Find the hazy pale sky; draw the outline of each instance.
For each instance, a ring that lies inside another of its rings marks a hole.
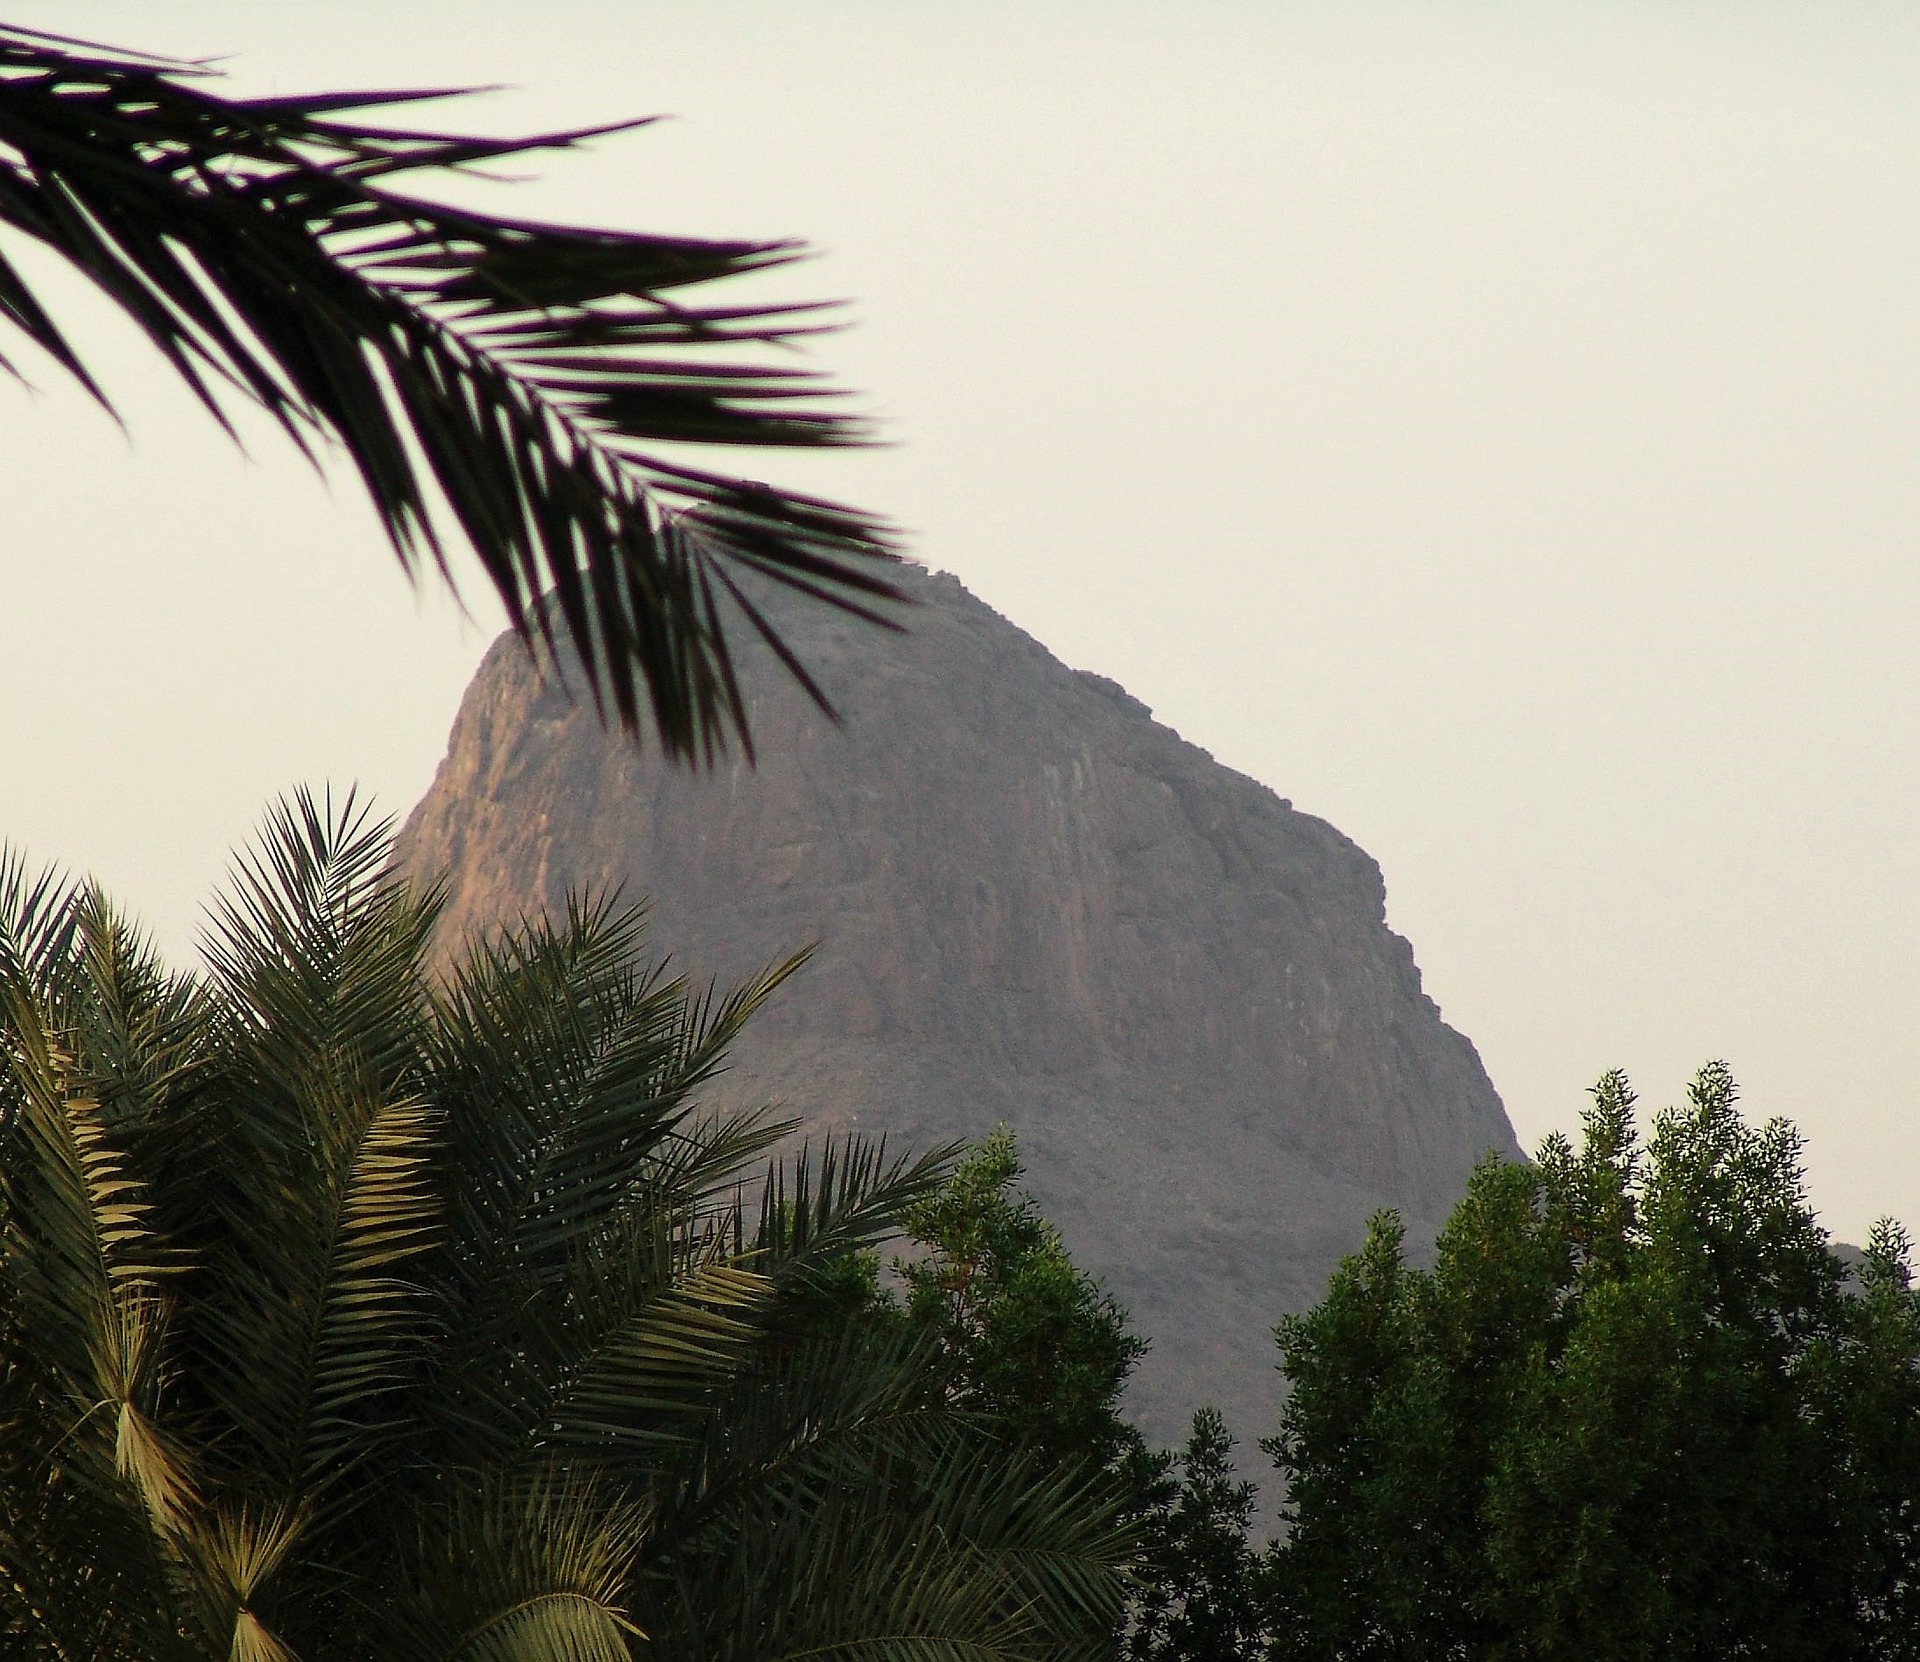
[[[1572,1122],[1599,1071],[1625,1064],[1651,1106],[1674,1099],[1698,1062],[1725,1056],[1756,1115],[1786,1113],[1807,1133],[1812,1190],[1831,1227],[1856,1239],[1884,1211],[1920,1225],[1920,775],[1920,12],[1895,4],[1051,3],[602,3],[13,0],[11,21],[228,63],[239,88],[504,83],[442,118],[501,131],[665,111],[678,119],[536,167],[509,198],[517,211],[696,234],[806,236],[823,257],[774,283],[782,295],[850,298],[858,327],[816,349],[885,424],[893,449],[755,468],[896,515],[917,547],[1069,661],[1116,677],[1189,738],[1351,834],[1384,866],[1390,907],[1448,1020],[1475,1040],[1525,1142]],[[1,385],[0,836],[102,877],[177,954],[191,950],[202,902],[271,795],[299,781],[360,781],[402,815],[428,783],[465,681],[497,624],[476,583],[470,621],[435,593],[411,594],[344,473],[329,488],[257,424],[242,459],[100,304],[69,285],[66,317],[91,344],[129,433],[40,364],[33,393]]]

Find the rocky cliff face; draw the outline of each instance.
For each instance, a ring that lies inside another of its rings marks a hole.
[[[401,858],[412,871],[450,874],[449,930],[467,932],[563,899],[569,887],[618,885],[653,902],[655,945],[697,976],[735,977],[813,941],[820,950],[742,1045],[724,1088],[739,1100],[777,1098],[815,1127],[856,1128],[920,1145],[979,1136],[1003,1118],[1017,1129],[1034,1193],[1079,1260],[1103,1276],[1154,1342],[1131,1401],[1149,1435],[1171,1442],[1195,1404],[1214,1401],[1245,1438],[1269,1431],[1279,1392],[1269,1328],[1280,1313],[1310,1303],[1377,1207],[1400,1207],[1416,1235],[1446,1212],[1479,1155],[1517,1153],[1511,1129],[1473,1049],[1423,994],[1410,946],[1386,927],[1381,872],[1348,838],[1185,742],[1112,681],[1067,667],[948,577],[907,570],[917,606],[902,637],[789,602],[772,607],[846,720],[836,729],[765,659],[749,658],[743,675],[762,761],[691,776],[609,734],[505,639],[487,657],[464,701],[438,778],[404,830]]]

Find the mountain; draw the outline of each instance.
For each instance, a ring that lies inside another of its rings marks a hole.
[[[722,1087],[737,1100],[780,1099],[815,1130],[855,1128],[919,1146],[982,1135],[1003,1118],[1017,1130],[1031,1190],[1079,1260],[1106,1280],[1154,1342],[1129,1401],[1150,1436],[1173,1442],[1195,1404],[1213,1401],[1246,1439],[1270,1431],[1278,1398],[1270,1324],[1313,1300],[1376,1208],[1401,1208],[1415,1237],[1433,1231],[1483,1153],[1519,1154],[1511,1128],[1473,1048],[1424,995],[1410,945],[1386,926],[1381,871],[1349,838],[1183,740],[1110,679],[1069,668],[949,577],[906,568],[909,632],[893,636],[791,597],[767,605],[845,718],[835,727],[761,651],[747,654],[741,673],[761,760],[691,775],[611,733],[507,637],[492,648],[466,695],[436,780],[403,831],[400,860],[418,874],[448,874],[450,939],[562,901],[569,887],[619,885],[652,901],[655,946],[698,977],[734,978],[814,941],[816,958],[755,1023]]]

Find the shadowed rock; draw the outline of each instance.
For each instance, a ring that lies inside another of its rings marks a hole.
[[[729,760],[705,776],[673,769],[603,728],[505,638],[488,655],[466,696],[436,781],[404,829],[402,863],[451,879],[447,929],[464,934],[561,901],[570,887],[618,885],[653,902],[655,945],[697,977],[735,978],[812,941],[818,956],[754,1024],[721,1088],[735,1101],[780,1100],[814,1129],[855,1129],[919,1146],[982,1135],[1003,1118],[1017,1130],[1034,1194],[1077,1258],[1105,1279],[1153,1342],[1129,1401],[1150,1437],[1174,1442],[1197,1403],[1213,1401],[1246,1439],[1270,1431],[1278,1398],[1270,1324],[1315,1299],[1375,1208],[1400,1207],[1415,1237],[1432,1232],[1484,1152],[1519,1152],[1475,1051],[1423,994],[1410,946],[1386,927],[1380,870],[1351,840],[1182,740],[1110,679],[1070,669],[950,578],[907,569],[902,579],[919,602],[900,637],[776,596],[768,605],[845,718],[836,728],[759,652],[742,664],[760,767]]]

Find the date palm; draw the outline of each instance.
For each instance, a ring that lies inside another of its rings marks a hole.
[[[1128,1545],[1100,1477],[1038,1466],[1008,1440],[947,1406],[936,1353],[835,1305],[833,1276],[938,1180],[941,1160],[894,1161],[857,1142],[753,1176],[790,1126],[764,1114],[703,1111],[698,1098],[742,1024],[794,966],[707,998],[639,963],[637,913],[587,903],[474,948],[444,979],[426,968],[436,903],[390,874],[386,828],[301,797],[280,809],[214,915],[203,976],[169,974],[100,896],[0,861],[0,1639],[21,1658],[597,1662],[644,1658],[1095,1656],[1109,1646]]]
[[[0,25],[0,221],[55,251],[122,308],[224,426],[223,391],[253,399],[311,456],[328,439],[345,449],[406,569],[451,573],[433,504],[443,502],[527,643],[568,636],[593,697],[632,730],[649,720],[669,753],[708,760],[732,739],[751,744],[730,658],[728,620],[758,632],[824,708],[822,695],[750,596],[748,573],[882,622],[893,546],[886,527],[862,512],[689,465],[686,446],[829,446],[860,442],[861,425],[828,407],[819,375],[766,352],[822,328],[818,309],[694,300],[721,279],[786,263],[804,251],[794,242],[708,241],[542,224],[431,203],[422,186],[509,155],[576,145],[606,128],[505,139],[395,129],[362,119],[362,112],[441,92],[358,92],[250,99],[219,96],[206,69]],[[0,313],[105,403],[104,391],[22,271],[0,251]]]

